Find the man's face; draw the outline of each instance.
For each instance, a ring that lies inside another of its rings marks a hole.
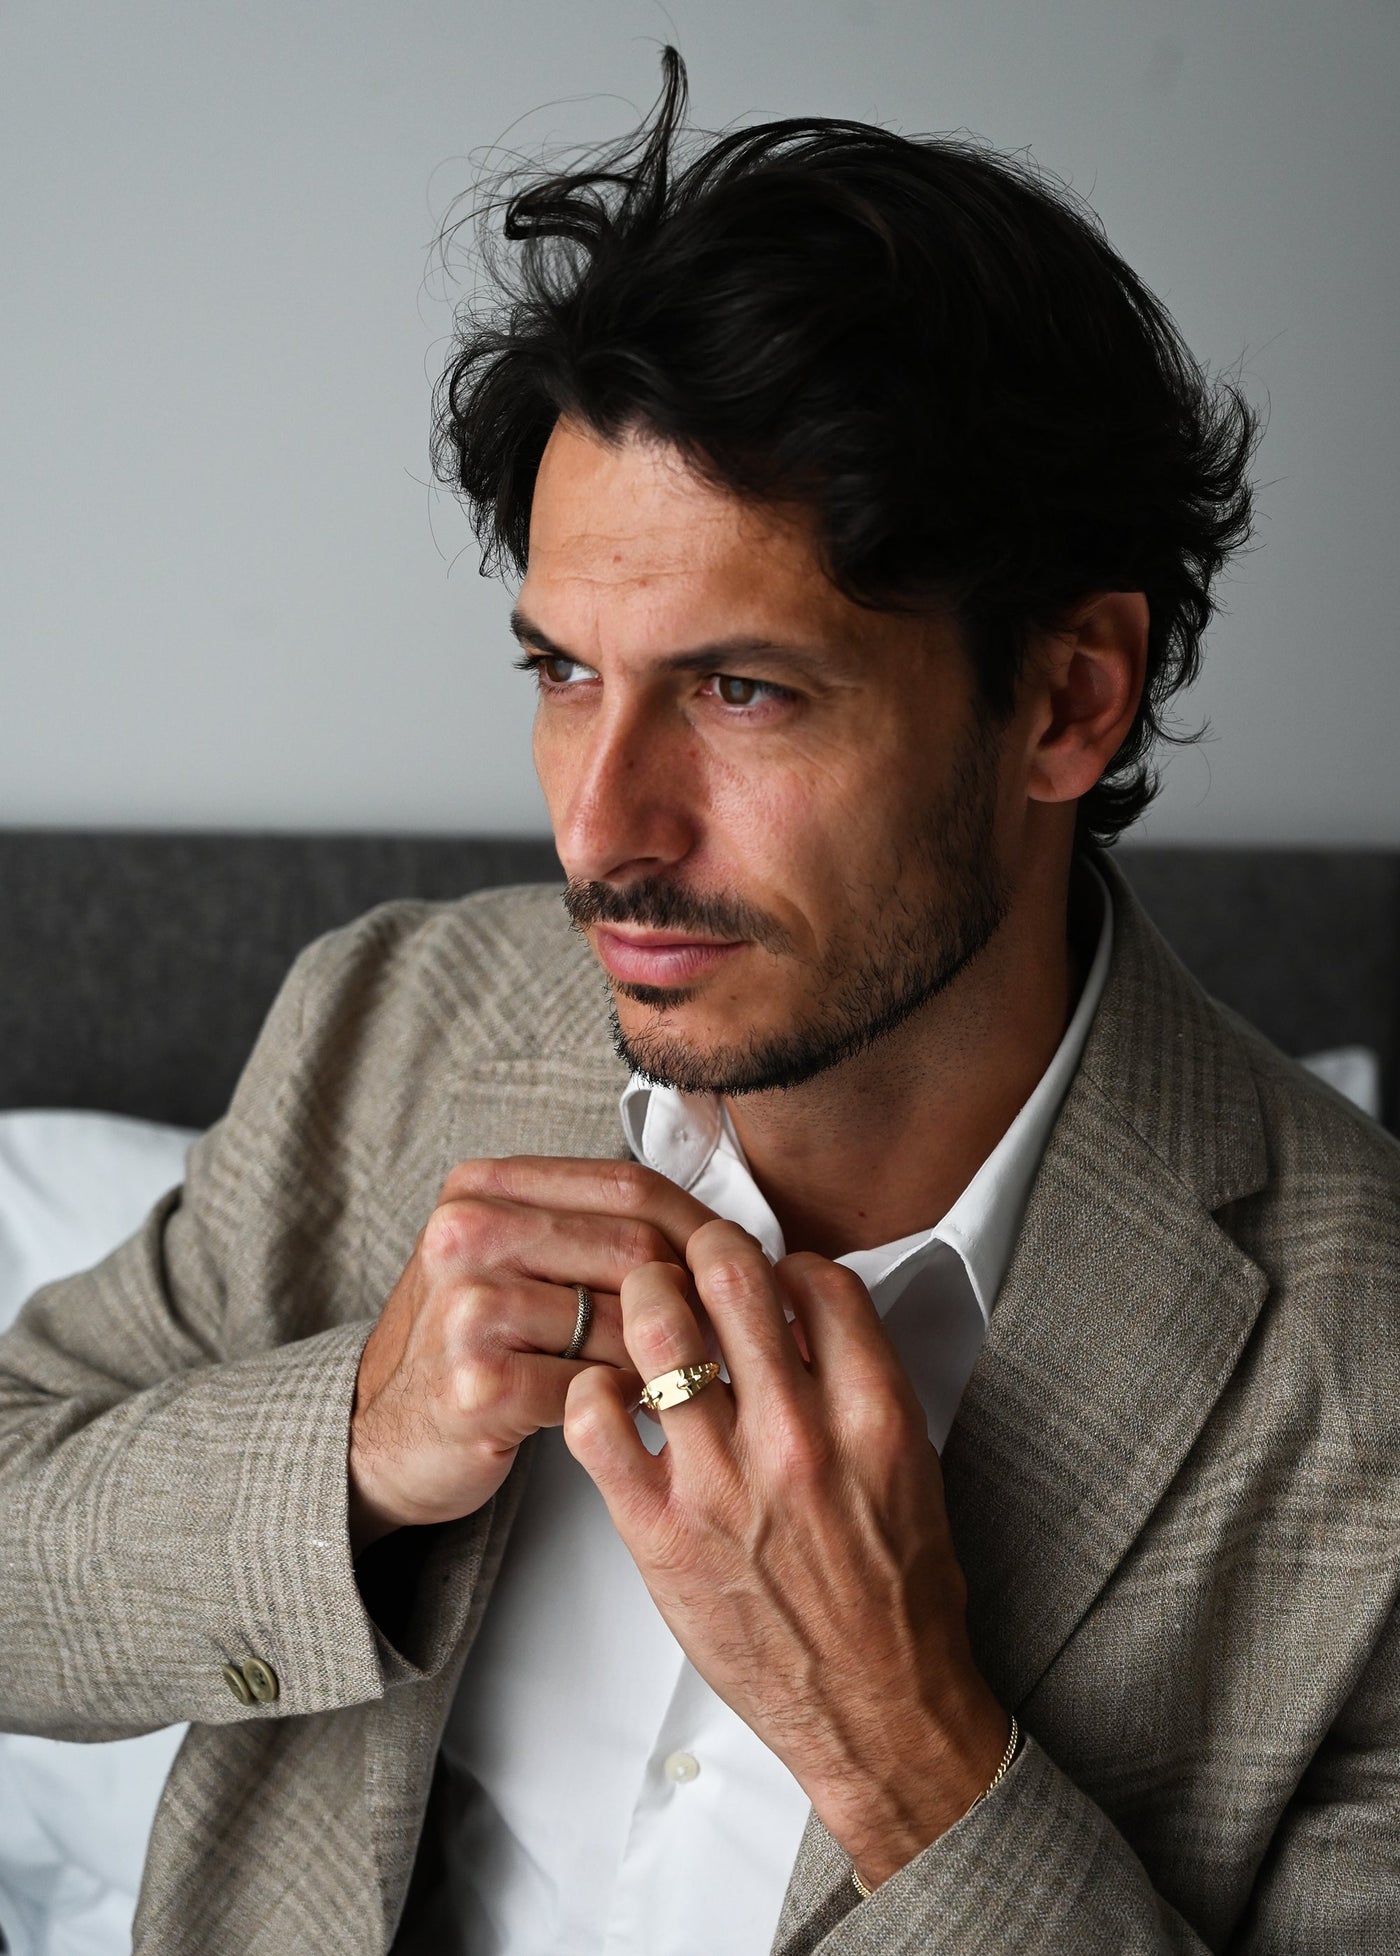
[[[867,611],[842,597],[822,572],[807,519],[758,510],[700,481],[668,448],[633,437],[611,446],[561,421],[544,454],[533,502],[529,567],[515,621],[542,686],[533,745],[576,920],[610,977],[619,1052],[636,1069],[687,1090],[735,1093],[793,1085],[854,1056],[936,999],[996,931],[1007,905],[999,832],[1012,811],[1000,736],[980,709],[970,667],[949,624]]]

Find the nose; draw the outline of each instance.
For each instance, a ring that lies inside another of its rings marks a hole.
[[[668,729],[663,716],[620,701],[593,714],[573,716],[574,726],[556,730],[536,742],[536,763],[550,812],[557,852],[569,878],[618,882],[658,873],[680,862],[694,847],[697,831],[693,770],[686,757],[684,739]]]

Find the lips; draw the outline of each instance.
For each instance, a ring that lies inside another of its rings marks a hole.
[[[627,983],[660,987],[688,986],[742,949],[742,941],[727,942],[683,937],[672,933],[652,932],[623,933],[614,928],[600,926],[595,936],[595,951],[612,977]]]

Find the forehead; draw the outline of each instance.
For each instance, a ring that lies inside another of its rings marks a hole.
[[[878,617],[839,594],[822,570],[812,519],[804,511],[780,512],[755,506],[700,478],[672,448],[635,434],[610,443],[563,419],[555,426],[541,463],[532,504],[529,565],[520,604],[544,629],[578,650],[617,640],[636,645],[745,633],[865,641]]]

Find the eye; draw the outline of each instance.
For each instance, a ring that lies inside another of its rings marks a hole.
[[[567,688],[595,675],[592,670],[576,660],[561,654],[527,653],[515,661],[517,669],[532,673],[544,688]]]
[[[777,700],[792,697],[787,689],[774,684],[736,675],[716,674],[712,676],[716,696],[727,706],[742,708],[752,706],[769,699]]]

